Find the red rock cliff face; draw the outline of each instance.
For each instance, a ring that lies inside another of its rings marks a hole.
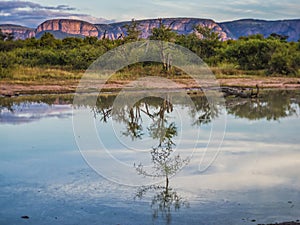
[[[215,32],[219,33],[221,39],[223,40],[227,40],[228,38],[226,33],[222,31],[222,28],[216,23],[212,20],[207,19],[189,18],[168,18],[166,19],[162,19],[162,23],[167,27],[171,28],[171,29],[179,34],[183,34],[186,35],[195,32],[195,27],[198,26],[206,26],[210,28]],[[142,36],[146,38],[150,35],[151,35],[151,30],[156,27],[159,27],[159,20],[145,20],[140,22],[142,30],[143,31]]]
[[[25,39],[33,37],[35,37],[35,30],[31,28],[23,27],[24,26],[12,25],[6,24],[4,25],[0,25],[0,28],[3,33],[12,33],[14,37],[14,39]]]
[[[165,26],[170,28],[177,33],[186,35],[195,32],[195,26],[206,26],[210,28],[215,32],[219,33],[221,40],[227,40],[228,38],[227,34],[225,33],[219,25],[212,20],[207,19],[189,18],[166,18],[161,21]],[[104,37],[112,39],[116,39],[125,35],[126,35],[126,29],[123,27],[131,22],[119,22],[121,23],[105,24],[96,24],[99,32],[99,39]],[[137,21],[139,25],[139,29],[142,31],[141,36],[143,38],[148,38],[151,34],[152,29],[159,26],[161,22],[157,19],[150,19],[148,20],[143,20]]]
[[[58,31],[69,34],[76,35],[89,36],[93,36],[98,37],[98,31],[96,27],[94,25],[84,21],[75,20],[63,19],[57,19],[53,20],[50,20],[46,21],[38,26],[36,30],[37,34],[41,32],[52,31]]]
[[[300,19],[290,20],[271,21],[255,20],[251,19],[234,21],[219,23],[209,19],[191,18],[164,18],[161,21],[165,26],[180,34],[186,35],[195,32],[195,26],[199,25],[208,27],[219,34],[221,40],[236,39],[242,36],[246,36],[254,34],[262,34],[266,37],[273,33],[275,33],[288,36],[288,41],[298,41],[300,38]],[[33,29],[15,25],[0,25],[0,29],[5,33],[13,33],[16,40],[17,39],[24,39],[32,37],[36,37],[39,38],[45,32],[53,33],[56,37],[61,39],[66,37],[75,36],[81,37],[88,36],[98,37],[100,39],[105,38],[114,39],[123,38],[126,34],[126,29],[123,27],[127,24],[130,24],[130,21],[107,24],[92,24],[84,21],[65,19],[56,19],[46,21],[38,26],[37,29]],[[155,27],[159,27],[160,23],[160,19],[150,19],[146,20],[141,20],[137,21],[140,29],[142,38],[148,38],[151,34],[152,29]]]

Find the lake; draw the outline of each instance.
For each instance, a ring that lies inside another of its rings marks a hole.
[[[140,97],[131,104],[133,97],[129,96],[127,100],[121,98],[117,104],[118,97],[111,93],[100,95],[95,103],[73,104],[73,95],[40,95],[0,98],[0,224],[107,224],[115,225],[162,224],[187,225],[240,224],[258,224],[300,220],[300,140],[299,136],[300,124],[300,91],[286,90],[264,90],[259,99],[227,98],[224,104],[210,104],[206,97],[201,95],[190,95],[189,99],[168,92],[165,99],[155,95]]]

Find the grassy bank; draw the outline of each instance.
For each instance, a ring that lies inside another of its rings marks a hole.
[[[51,94],[74,93],[85,71],[81,70],[74,70],[65,68],[53,67],[33,67],[17,66],[11,72],[11,76],[0,79],[0,95],[9,96],[28,94]],[[92,90],[98,91],[100,86],[104,91],[117,91],[121,89],[132,81],[142,77],[151,76],[158,76],[173,80],[182,88],[191,89],[198,87],[188,75],[178,69],[173,68],[169,71],[162,70],[162,65],[136,65],[125,68],[112,75],[107,82],[105,76],[100,77],[96,74],[90,74],[87,81]],[[254,87],[258,85],[262,88],[300,88],[300,77],[295,75],[293,76],[268,76],[262,71],[250,71],[240,70],[227,65],[222,67],[212,67],[211,70],[216,76],[221,86],[244,87]],[[101,86],[103,82],[101,78],[105,80],[105,87]],[[170,87],[161,87],[165,89]]]
[[[69,83],[78,82],[85,73],[85,70],[76,70],[68,68],[51,66],[43,67],[16,66],[10,71],[10,75],[3,78],[1,78],[1,82],[20,84],[22,83],[27,84],[33,83],[36,84],[42,84]],[[172,68],[168,71],[164,71],[161,65],[157,64],[147,65],[142,65],[139,64],[124,68],[111,76],[109,80],[113,81],[136,80],[137,78],[149,76],[159,76],[174,79],[187,79],[191,77],[178,68]],[[223,65],[210,67],[211,72],[219,79],[246,78],[262,78],[271,77],[265,70],[242,70],[237,68],[231,64],[221,64]],[[300,78],[300,74],[285,75],[285,76],[278,74],[273,74],[272,77],[275,77]],[[100,74],[90,75],[91,80],[101,78]]]

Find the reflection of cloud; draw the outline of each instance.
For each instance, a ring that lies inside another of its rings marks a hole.
[[[72,112],[71,111],[72,109],[70,105],[50,105],[52,106],[42,103],[38,103],[26,104],[25,103],[18,105],[14,105],[12,109],[14,111],[10,111],[6,109],[0,111],[0,124],[19,124],[32,122],[40,120],[46,118],[66,118],[72,116]]]
[[[202,173],[197,172],[198,168],[203,152],[199,152],[194,154],[191,162],[174,181],[180,186],[196,191],[201,189],[224,190],[244,190],[249,189],[282,187],[300,189],[300,162],[299,143],[292,143],[288,144],[284,142],[280,143],[261,142],[243,141],[235,141],[229,140],[224,143],[221,152],[218,157],[209,168],[208,170]],[[204,159],[204,164],[208,163],[213,152],[208,152]]]
[[[300,140],[296,134],[299,129],[299,118],[296,116],[282,119],[281,122],[260,120],[251,123],[247,120],[243,119],[239,119],[229,116],[227,123],[228,124],[224,142],[222,143],[221,151],[216,159],[206,171],[200,173],[198,169],[203,156],[202,164],[208,165],[216,152],[210,151],[205,152],[203,148],[199,147],[193,155],[191,162],[174,180],[178,186],[189,189],[193,192],[205,189],[218,190],[229,190],[240,191],[260,189],[265,190],[281,187],[285,188],[300,189],[300,157],[299,146]],[[190,146],[191,140],[187,140],[183,144]],[[193,149],[185,149],[186,154]]]
[[[34,27],[48,19],[58,18],[62,18],[77,19],[85,20],[92,23],[103,23],[112,22],[106,20],[102,18],[97,18],[86,14],[76,13],[75,8],[68,5],[46,6],[39,4],[27,1],[0,1],[0,17],[1,23],[14,24],[19,24],[31,27]]]

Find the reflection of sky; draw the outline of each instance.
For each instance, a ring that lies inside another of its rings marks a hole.
[[[169,123],[175,122],[178,129],[178,134],[173,140],[176,144],[174,151],[184,157],[192,156],[192,162],[174,179],[185,180],[178,185],[188,189],[194,189],[206,187],[212,189],[235,189],[246,188],[251,189],[259,187],[267,188],[279,185],[300,188],[300,162],[299,140],[297,132],[300,128],[299,118],[295,116],[280,119],[280,122],[263,120],[249,121],[245,119],[240,119],[228,115],[227,128],[221,150],[216,160],[210,165],[210,161],[214,159],[218,149],[206,148],[210,137],[212,128],[210,124],[199,127],[193,125],[193,120],[189,118],[187,109],[177,105],[174,112],[169,115]],[[71,105],[50,105],[34,103],[36,104],[23,104],[13,107],[13,112],[2,110],[1,115],[1,133],[2,158],[9,159],[15,157],[19,158],[28,154],[32,157],[32,153],[47,154],[54,148],[53,144],[56,143],[55,149],[69,148],[71,142],[74,147],[73,133],[71,125]],[[158,145],[158,141],[149,137],[148,128],[152,120],[143,116],[144,138],[132,142],[130,137],[126,137],[121,133],[127,125],[109,120],[108,123],[101,123],[96,119],[96,124],[99,137],[108,152],[113,157],[126,165],[129,171],[134,171],[133,163],[141,163],[149,166],[151,162],[151,157],[148,151]],[[101,154],[106,154],[105,150],[100,154],[98,150],[89,149],[90,153],[98,156],[94,158],[101,161]],[[198,171],[200,161],[202,168],[211,165],[207,170],[200,172]],[[109,166],[109,161],[103,161],[101,165]],[[127,171],[118,171],[125,178]],[[218,127],[217,119],[214,127]],[[38,146],[43,152],[37,151]],[[15,123],[19,126],[9,126]],[[224,130],[214,130],[220,133]],[[62,126],[65,122],[69,125]],[[55,135],[59,133],[59,138]],[[37,123],[28,123],[33,121]]]
[[[297,216],[299,211],[300,169],[300,141],[298,133],[300,129],[299,118],[295,115],[281,119],[277,121],[239,119],[229,115],[225,137],[221,150],[216,159],[206,171],[200,173],[197,168],[203,156],[203,164],[208,164],[217,152],[209,151],[204,154],[211,127],[207,125],[200,127],[200,137],[197,143],[197,150],[194,154],[191,163],[169,181],[171,185],[192,198],[197,204],[205,202],[202,213],[206,215],[225,212],[238,217],[238,210],[243,210],[247,213],[259,210],[261,217],[276,215],[289,215],[288,220]],[[33,209],[39,213],[39,205],[34,205],[39,199],[29,199],[30,193],[35,196],[37,192],[37,187],[44,190],[45,200],[52,199],[52,210],[56,209],[57,199],[71,198],[70,202],[78,205],[82,204],[87,205],[106,199],[106,204],[114,206],[116,200],[121,211],[134,205],[129,206],[125,205],[133,195],[134,190],[105,181],[94,173],[84,161],[76,147],[71,118],[71,106],[34,104],[25,106],[16,107],[14,113],[3,110],[1,114],[0,139],[0,196],[5,196],[6,201],[0,199],[0,213],[5,203],[7,215],[15,215],[15,208],[23,201],[33,205]],[[121,161],[127,162],[129,170],[134,170],[132,162],[143,160],[149,164],[150,152],[139,152],[129,151],[113,137],[116,131],[119,135],[122,130],[122,124],[115,124],[115,131],[108,124],[97,124],[99,133],[111,153]],[[178,125],[180,132],[178,137],[182,137],[178,146],[178,153],[188,156],[192,153],[199,127],[193,127],[190,119],[184,118],[184,122]],[[282,210],[283,204],[291,199],[296,206]],[[228,200],[248,205],[241,209],[239,205],[226,205]],[[98,157],[99,166],[110,166],[109,162]],[[127,170],[121,171],[114,167],[115,171],[125,177],[129,174]],[[193,218],[198,222],[201,215],[193,208],[194,212]],[[181,114],[188,115],[185,109],[178,106],[177,111]],[[13,198],[6,194],[12,190],[17,193]],[[144,141],[140,141],[135,147],[142,149]],[[35,121],[34,123],[20,122],[18,118],[28,121]],[[175,114],[171,116],[174,121],[180,121]],[[149,125],[149,121],[144,117],[145,128]],[[129,140],[122,136],[121,140],[128,144]],[[68,210],[77,210],[70,204]],[[44,207],[46,212],[51,212],[51,208]],[[146,145],[152,144],[156,141],[148,141]],[[228,223],[232,222],[234,218],[230,216]],[[111,221],[106,215],[101,218]],[[215,207],[220,211],[211,212]],[[215,199],[223,201],[215,203]],[[98,204],[94,210],[98,212]],[[60,210],[65,209],[63,204]]]
[[[250,123],[246,120],[229,117],[227,123],[226,135],[221,150],[216,160],[207,171],[201,173],[197,173],[197,168],[199,160],[196,155],[193,161],[196,165],[190,164],[187,169],[183,174],[189,174],[193,176],[185,176],[182,178],[189,187],[188,183],[193,184],[193,188],[196,188],[197,184],[199,189],[203,188],[235,190],[245,189],[270,188],[278,186],[289,187],[300,189],[300,140],[298,137],[297,132],[300,128],[299,118],[293,117],[283,119],[280,123],[276,122],[258,121]],[[194,181],[199,179],[199,183]]]
[[[71,116],[72,115],[71,110],[72,110],[70,105],[50,105],[43,103],[23,103],[19,105],[14,105],[13,104],[12,111],[5,108],[2,110],[0,110],[0,124],[19,124],[32,122],[37,121],[44,118],[48,118],[52,117],[57,118],[66,118]]]

